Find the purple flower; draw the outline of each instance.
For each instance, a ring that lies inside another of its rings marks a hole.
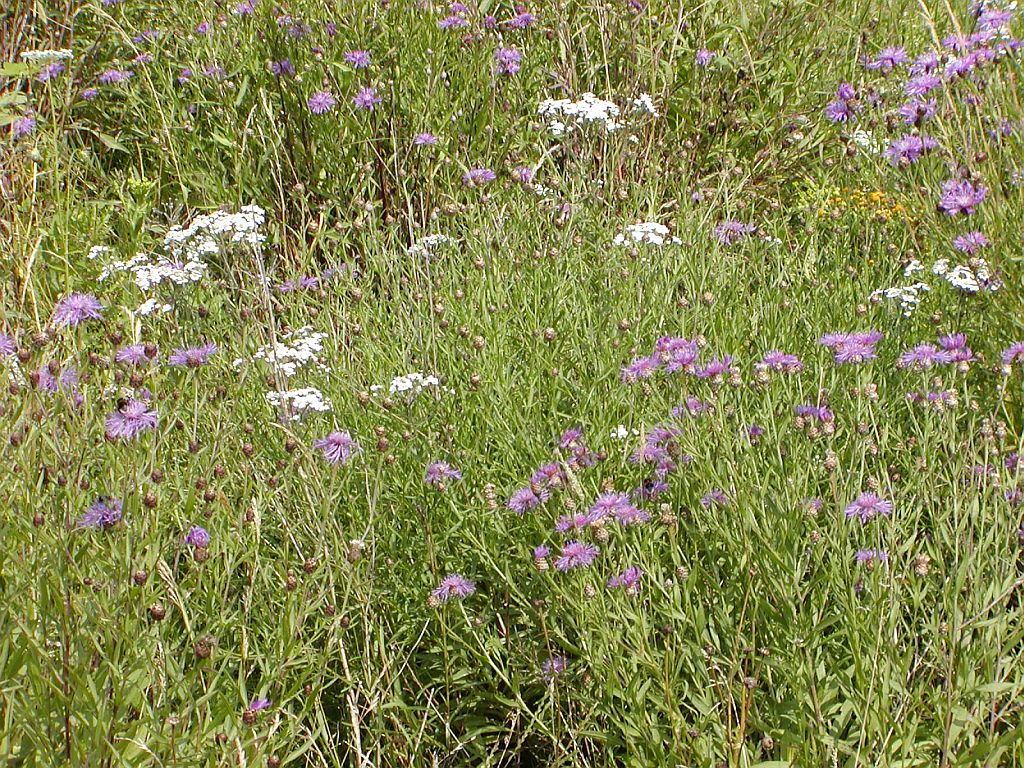
[[[414,136],[413,141],[413,146],[432,146],[438,144],[438,138],[433,133],[427,132],[423,132]]]
[[[440,490],[444,490],[448,482],[461,480],[462,476],[460,471],[450,466],[447,462],[441,461],[429,464],[425,473],[425,483]]]
[[[714,232],[716,238],[721,245],[731,245],[747,236],[755,231],[754,225],[747,224],[734,220],[726,220],[716,225]]]
[[[251,713],[259,712],[272,706],[272,703],[270,699],[263,697],[258,697],[251,701],[247,709]]]
[[[454,598],[462,599],[472,595],[475,591],[475,584],[459,574],[453,573],[443,578],[439,585],[431,592],[431,596],[436,603],[440,604]]]
[[[731,355],[727,355],[723,358],[713,357],[706,365],[696,371],[696,377],[703,379],[712,379],[719,380],[727,375],[737,373],[738,369],[733,364],[733,359]]]
[[[483,186],[493,181],[497,178],[495,172],[487,168],[481,167],[469,169],[462,177],[462,181],[464,185],[472,187],[478,187]]]
[[[157,422],[157,413],[149,408],[149,404],[145,401],[132,398],[128,400],[123,406],[109,415],[105,421],[106,433],[110,439],[116,439],[131,440],[136,438],[144,431],[155,429]]]
[[[81,93],[81,98],[87,101],[90,101],[94,99],[98,96],[98,89],[92,87],[84,89]]]
[[[4,333],[0,333],[0,356],[6,357],[14,355],[16,352],[16,343],[14,337]]]
[[[923,100],[914,98],[910,100],[899,107],[898,111],[906,124],[918,126],[935,115],[937,110],[937,99],[931,99]]]
[[[545,545],[539,545],[533,549],[533,556],[536,560],[547,558],[550,554],[550,548]]]
[[[150,348],[153,353],[152,356],[147,352],[147,345],[142,343],[138,343],[123,347],[116,352],[115,357],[115,362],[126,363],[133,365],[140,366],[148,364],[157,358],[158,354],[155,346]]]
[[[889,47],[880,51],[877,57],[866,64],[866,68],[874,70],[890,71],[896,67],[908,62],[909,58],[904,48],[900,47]]]
[[[845,123],[851,120],[855,115],[855,108],[853,104],[844,100],[833,100],[826,105],[825,112],[826,117],[831,121],[835,123]]]
[[[197,368],[208,363],[211,356],[218,352],[218,348],[216,344],[212,342],[208,342],[198,346],[173,350],[169,357],[169,363],[173,366],[181,366]]]
[[[833,349],[836,364],[858,363],[872,360],[877,356],[874,346],[882,337],[882,333],[876,331],[844,333],[827,334],[819,339],[819,343]]]
[[[915,370],[924,370],[940,364],[947,364],[952,362],[952,354],[931,344],[920,344],[901,355],[897,362],[897,366],[901,368],[909,368]]]
[[[1001,357],[1003,365],[1008,367],[1017,362],[1024,361],[1024,342],[1015,342],[1008,347],[1002,352]]]
[[[943,194],[938,206],[939,210],[951,216],[961,213],[969,215],[974,213],[977,206],[986,198],[987,188],[983,186],[976,186],[969,181],[955,180],[946,181],[943,185]]]
[[[207,21],[201,21],[196,27],[195,31],[197,35],[204,36],[208,34],[210,30],[211,24]]]
[[[234,6],[233,11],[237,16],[250,16],[255,13],[256,0],[243,0]]]
[[[82,527],[101,529],[109,529],[122,520],[122,502],[119,500],[101,496],[89,507],[80,519],[78,525]]]
[[[729,499],[725,492],[720,489],[711,489],[701,500],[701,505],[706,509],[710,509],[713,507],[725,507],[729,505]]]
[[[639,583],[643,575],[643,571],[638,566],[630,566],[617,575],[610,577],[607,583],[608,589],[622,589],[628,594],[632,595],[637,593],[639,589]]]
[[[361,449],[357,441],[346,431],[333,431],[326,436],[313,442],[313,448],[320,451],[327,462],[336,465],[345,465],[351,457],[360,453]]]
[[[109,69],[100,74],[98,80],[100,84],[116,84],[127,80],[134,76],[134,72],[127,70]]]
[[[382,101],[381,97],[377,95],[376,90],[372,87],[361,87],[357,93],[353,98],[353,103],[356,108],[363,109],[369,111],[373,111],[376,105]]]
[[[856,99],[856,92],[853,86],[850,83],[844,82],[837,87],[837,99],[845,101],[851,101]]]
[[[782,372],[787,373],[800,373],[804,368],[803,364],[796,355],[784,353],[777,350],[767,352],[759,364],[765,370]]]
[[[845,510],[846,519],[859,518],[862,523],[867,523],[877,515],[888,516],[892,513],[893,505],[890,501],[884,499],[872,492],[864,492],[855,500],[848,505]]]
[[[980,231],[973,231],[959,236],[954,239],[953,244],[954,248],[971,256],[976,255],[981,248],[989,246],[990,243],[986,236]]]
[[[522,53],[513,48],[499,47],[494,54],[496,70],[497,75],[513,75],[519,72],[522,58]]]
[[[371,55],[368,51],[362,50],[353,50],[345,53],[344,58],[351,66],[357,69],[363,69],[369,67],[371,60]]]
[[[438,22],[439,27],[446,30],[464,28],[469,26],[469,21],[461,16],[453,14],[451,14]]]
[[[857,551],[855,558],[857,563],[870,569],[874,567],[875,563],[880,563],[888,561],[888,554],[885,550],[869,549],[862,549]]]
[[[308,107],[311,112],[316,115],[321,115],[333,109],[336,104],[336,99],[330,91],[322,90],[314,93],[310,96],[307,102]]]
[[[967,362],[974,360],[974,355],[971,349],[967,345],[967,341],[966,336],[962,333],[940,336],[938,340],[939,345],[950,357],[950,361],[954,363]]]
[[[48,64],[37,74],[36,78],[39,82],[44,83],[58,76],[65,69],[65,65],[61,61],[56,61]]]
[[[680,337],[663,336],[655,342],[654,353],[650,359],[658,363],[663,363],[667,374],[675,373],[679,371],[695,373],[694,365],[697,361],[699,354],[699,346],[695,341]]]
[[[207,530],[200,526],[192,526],[185,535],[183,542],[186,546],[190,546],[196,549],[206,549],[210,543],[210,536]]]
[[[530,487],[525,487],[517,490],[513,493],[507,504],[508,509],[520,515],[537,507],[542,503],[547,500],[548,496],[546,489],[539,489],[537,493]]]
[[[912,134],[908,134],[893,141],[885,152],[886,157],[894,167],[905,167],[915,162],[924,154],[937,146],[937,142],[929,137]]]
[[[514,29],[525,29],[531,27],[536,21],[536,16],[532,13],[522,10],[517,10],[517,14],[506,22],[509,28]]]
[[[658,360],[655,356],[637,358],[627,365],[622,368],[620,376],[622,382],[628,384],[632,384],[642,379],[650,378],[658,369],[660,364]]]
[[[546,683],[551,683],[558,677],[564,673],[568,665],[568,660],[563,656],[553,656],[543,661],[540,668],[542,677]]]
[[[942,82],[940,77],[932,74],[921,74],[909,80],[904,87],[904,93],[909,97],[920,97],[939,87]]]
[[[929,51],[916,58],[910,67],[910,72],[914,75],[920,75],[936,71],[940,63],[938,54],[933,51]]]
[[[103,307],[94,295],[83,293],[72,293],[59,300],[54,308],[51,322],[54,327],[77,326],[87,320],[95,320],[102,319]]]
[[[555,568],[563,572],[582,567],[587,567],[591,565],[599,553],[598,547],[571,539],[563,545],[559,556],[555,561]]]
[[[270,70],[272,74],[278,77],[287,76],[291,77],[295,75],[295,69],[289,58],[285,58],[280,60],[271,62],[270,66]],[[328,95],[333,101],[333,96]],[[313,109],[312,104],[310,104],[310,109]]]
[[[700,48],[695,55],[695,62],[697,66],[704,67],[711,63],[718,53],[705,48]]]

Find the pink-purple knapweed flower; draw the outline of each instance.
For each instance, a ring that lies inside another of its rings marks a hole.
[[[331,110],[336,104],[336,100],[333,94],[327,90],[322,90],[314,93],[309,97],[307,104],[310,111],[316,115],[321,115]]]
[[[116,352],[115,357],[116,362],[139,366],[146,365],[158,359],[158,348],[154,345],[149,345],[142,343],[137,343],[123,347]]]
[[[1024,342],[1015,342],[1005,349],[1001,354],[1001,359],[1003,366],[1008,368],[1016,363],[1024,362]]]
[[[939,210],[950,216],[961,214],[969,215],[974,213],[977,207],[986,198],[987,190],[986,186],[976,185],[968,181],[953,179],[944,183],[942,196],[938,206]]]
[[[451,481],[457,481],[462,479],[461,472],[444,461],[432,462],[426,469],[424,480],[426,484],[431,486],[440,490],[444,490]]]
[[[218,352],[218,346],[212,342],[207,342],[201,345],[180,349],[174,349],[168,358],[170,365],[178,367],[186,367],[195,368],[200,367],[208,363],[211,357]]]
[[[520,71],[522,56],[521,52],[513,48],[503,47],[499,47],[496,51],[494,56],[496,73],[500,75],[514,75]]]
[[[109,529],[122,520],[123,512],[123,506],[120,500],[102,496],[89,507],[79,520],[78,526],[98,529]]]
[[[187,532],[183,539],[183,543],[196,549],[205,549],[210,545],[211,538],[207,530],[201,526],[192,526]]]
[[[344,58],[353,68],[362,69],[369,67],[371,62],[371,56],[370,52],[363,50],[353,50],[345,53]]]
[[[495,172],[487,168],[481,167],[476,167],[468,170],[462,177],[462,181],[466,186],[475,187],[483,186],[493,181],[497,178]]]
[[[971,256],[976,255],[980,249],[989,246],[990,243],[987,237],[980,231],[973,231],[961,235],[955,238],[952,245],[958,250]]]
[[[374,87],[370,86],[361,87],[353,98],[353,105],[357,108],[369,111],[373,111],[376,105],[381,103],[382,99],[377,93]]]
[[[453,573],[446,576],[442,579],[439,585],[431,592],[431,596],[436,603],[440,604],[455,598],[462,599],[472,595],[475,591],[475,583],[457,573]]]
[[[573,540],[565,543],[562,547],[560,555],[555,560],[555,569],[564,572],[577,568],[590,566],[594,561],[599,553],[598,547],[593,545]]]
[[[131,440],[136,438],[142,433],[156,428],[158,419],[156,411],[151,409],[146,401],[132,398],[127,400],[124,404],[108,416],[105,422],[107,436],[111,439]]]
[[[643,571],[638,566],[629,566],[620,573],[609,578],[607,585],[609,589],[623,589],[626,593],[631,595],[636,594],[639,590],[639,583],[643,575]]]
[[[435,146],[438,142],[438,137],[432,133],[428,132],[422,132],[415,135],[412,142],[414,146]]]
[[[346,431],[333,431],[326,436],[313,442],[313,448],[320,451],[327,462],[331,464],[340,465],[346,464],[351,458],[359,453],[361,449],[357,441]]]
[[[83,293],[72,293],[60,299],[54,307],[51,323],[55,327],[74,327],[88,320],[97,320],[102,319],[103,307],[97,298],[91,294]]]
[[[845,512],[847,519],[859,518],[862,523],[867,523],[878,515],[889,516],[893,510],[893,503],[872,492],[864,492],[846,507]]]
[[[697,51],[694,59],[697,66],[705,67],[711,63],[717,54],[713,51],[706,48],[702,48]]]
[[[719,243],[723,245],[731,245],[743,239],[755,231],[754,225],[744,223],[734,220],[727,220],[721,222],[715,226],[714,231],[715,236]]]

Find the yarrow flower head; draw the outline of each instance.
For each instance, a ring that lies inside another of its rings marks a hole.
[[[432,603],[436,605],[447,602],[451,599],[463,599],[473,594],[476,590],[474,582],[454,572],[443,578],[438,586],[431,593]]]
[[[83,527],[108,530],[122,520],[122,501],[106,497],[100,497],[88,508],[79,521],[79,527]]]
[[[123,406],[109,415],[105,422],[107,438],[114,439],[133,440],[142,433],[156,428],[158,419],[156,411],[150,409],[149,405],[146,401],[132,398],[128,400]]]
[[[103,307],[97,298],[91,294],[83,293],[72,293],[59,300],[54,308],[51,323],[56,327],[74,327],[88,320],[95,320],[102,319]]]
[[[344,465],[354,456],[361,452],[361,448],[357,441],[346,431],[334,431],[324,437],[316,440],[313,444],[314,449],[321,451],[324,458],[328,463],[336,465]]]
[[[872,492],[864,492],[846,507],[845,512],[847,519],[859,518],[862,523],[867,523],[878,515],[889,516],[893,510],[893,504]]]

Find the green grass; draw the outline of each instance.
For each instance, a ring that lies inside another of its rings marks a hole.
[[[937,90],[937,115],[923,128],[940,146],[906,169],[856,147],[855,129],[888,143],[908,130],[893,115],[906,78],[863,68],[884,46],[905,45],[913,58],[974,21],[963,4],[861,0],[626,4],[566,2],[537,5],[532,29],[487,31],[482,17],[511,18],[511,5],[482,0],[466,31],[438,28],[444,12],[412,1],[258,4],[250,17],[200,3],[124,3],[108,6],[21,2],[1,14],[0,142],[0,331],[16,339],[0,400],[0,542],[0,755],[9,765],[610,766],[1006,766],[1024,764],[1021,511],[1014,453],[1022,450],[1021,365],[1004,371],[999,354],[1024,335],[1021,293],[1022,138],[1020,59],[1009,55]],[[267,212],[260,246],[219,244],[201,282],[142,293],[125,272],[100,281],[103,265],[161,251],[165,233],[206,213],[254,204]],[[626,529],[613,521],[575,534],[601,549],[592,567],[558,572],[558,516],[587,510],[602,491],[632,492],[653,474],[631,458],[652,430],[677,426],[665,492],[641,505],[652,520]],[[700,340],[702,361],[733,354],[738,373],[718,382],[679,372],[626,385],[620,370],[666,335]],[[576,98],[588,90],[623,107],[631,127],[607,134],[597,126],[552,138],[536,110],[544,98]],[[991,240],[982,255],[1003,287],[967,295],[930,272],[937,259],[967,264],[952,239],[977,229]],[[305,326],[326,334],[319,360],[289,378],[252,358],[257,349]],[[905,350],[962,331],[977,359],[915,372],[896,366]],[[146,387],[160,422],[134,442],[105,438],[105,419]],[[539,466],[555,460],[566,477],[545,503],[520,517],[505,506]],[[823,333],[882,330],[875,361],[836,366]],[[945,180],[969,175],[989,188],[974,215],[946,216],[935,209]],[[289,421],[266,402],[267,391],[318,387],[333,410]],[[66,329],[50,322],[56,301],[77,290],[96,294],[105,317]],[[855,85],[865,106],[854,123],[835,126],[822,112],[843,80]],[[667,224],[679,244],[615,246],[614,237],[639,220]],[[335,429],[349,431],[362,450],[344,466],[331,467],[312,443]],[[845,518],[846,506],[869,488],[894,503],[893,515],[862,524]],[[42,84],[21,51],[72,47],[65,72]],[[123,521],[103,531],[77,525],[100,495],[123,500]],[[912,313],[871,293],[921,279],[932,285]],[[114,361],[115,349],[136,341],[156,344],[161,363],[135,369]],[[412,398],[387,392],[393,378],[413,372],[436,375],[443,386]],[[170,367],[170,351],[210,340],[220,347],[206,367]],[[451,572],[475,581],[475,594],[435,606],[430,592]],[[102,72],[151,51],[133,78],[82,98]],[[802,372],[762,376],[755,364],[771,349],[799,355]],[[576,466],[558,438],[579,425],[594,465]],[[463,474],[441,491],[423,483],[426,466],[443,459]],[[756,225],[757,233],[727,247],[713,230],[727,218]],[[521,72],[496,76],[493,55],[499,43],[523,52]],[[793,414],[798,404],[829,405],[835,426],[802,424]],[[956,405],[941,410],[909,401],[910,391],[955,392]],[[605,586],[628,565],[644,571],[637,595]],[[351,108],[357,87],[374,84],[383,100],[372,113]],[[46,367],[81,372],[77,386],[46,390]],[[280,292],[276,285],[339,268],[312,290]],[[327,115],[310,114],[307,97],[327,87],[338,101]],[[407,253],[426,234],[451,237],[429,259]],[[649,93],[660,114],[633,120],[625,105]],[[495,170],[497,181],[471,189],[461,177],[474,166]],[[342,56],[352,48],[372,51],[371,67],[356,71]],[[196,524],[210,531],[210,547],[197,550],[182,541]],[[175,305],[169,314],[132,314],[150,296]],[[712,405],[704,415],[672,417],[690,397]],[[289,36],[279,13],[311,25],[308,37]],[[300,78],[274,77],[269,64],[287,57]],[[885,549],[888,560],[864,566],[855,554]],[[516,166],[535,168],[534,185],[512,180]],[[567,666],[550,680],[542,665],[558,656]],[[719,53],[706,68],[694,64],[700,47]],[[434,148],[411,144],[425,130],[440,137]],[[14,128],[28,114],[37,125],[26,137]],[[903,277],[911,258],[922,261],[924,273]],[[148,27],[162,31],[153,41],[131,42]],[[864,103],[873,89],[886,103],[874,111]],[[702,503],[716,489],[728,503]]]

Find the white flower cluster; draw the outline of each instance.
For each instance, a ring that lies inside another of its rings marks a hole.
[[[196,259],[185,261],[173,260],[165,256],[159,256],[154,259],[148,254],[139,251],[133,258],[126,261],[113,261],[105,265],[100,272],[99,279],[102,283],[118,272],[130,272],[139,289],[146,292],[166,281],[178,285],[184,285],[199,281],[207,270],[206,263]],[[99,245],[92,250],[103,247]]]
[[[288,390],[280,392],[274,391],[266,393],[266,400],[275,408],[283,407],[288,415],[288,420],[297,421],[310,412],[330,412],[333,408],[328,398],[316,388],[309,387],[300,389]]]
[[[612,440],[621,441],[626,439],[631,436],[636,437],[640,435],[640,431],[633,429],[631,430],[621,424],[610,431],[610,437]]]
[[[320,363],[318,358],[323,351],[323,342],[327,337],[326,333],[314,331],[309,325],[284,335],[281,342],[261,347],[253,355],[253,360],[263,360],[287,377],[294,376],[298,370],[312,363],[321,370],[326,370],[326,366]],[[238,359],[232,363],[236,368],[246,361]]]
[[[162,303],[153,298],[145,300],[133,313],[138,316],[147,316],[157,312],[162,313],[167,313],[173,311],[173,306],[168,303]]]
[[[553,134],[559,136],[571,131],[575,125],[592,124],[603,124],[606,131],[611,132],[624,128],[625,124],[619,120],[621,113],[620,108],[612,102],[600,99],[595,94],[587,92],[577,101],[566,99],[549,99],[542,101],[538,108],[538,114],[546,119],[549,131]]]
[[[20,58],[24,61],[31,63],[47,63],[55,61],[70,59],[73,55],[71,49],[59,49],[55,50],[28,50],[24,51],[20,54]]]
[[[871,293],[870,298],[875,299],[882,298],[900,301],[902,313],[905,317],[909,317],[917,307],[922,299],[922,293],[930,290],[930,286],[922,282],[917,282],[911,285],[900,286],[884,289],[879,289]]]
[[[853,132],[850,138],[854,145],[866,153],[875,155],[880,154],[884,151],[885,147],[884,143],[872,134],[862,129],[858,129]]]
[[[660,246],[666,243],[675,244],[682,243],[679,239],[671,236],[670,231],[666,226],[655,222],[644,222],[626,226],[625,233],[617,234],[613,240],[614,245],[621,245],[633,242]]]
[[[632,104],[635,111],[644,112],[653,117],[658,117],[660,116],[651,96],[643,92],[636,98],[632,100]]]
[[[443,387],[436,376],[415,372],[396,377],[391,381],[388,390],[391,395],[406,395],[410,400],[414,399],[425,390],[432,389],[449,394],[453,394],[453,390]],[[377,393],[384,389],[382,385],[374,385],[370,387],[371,392]]]
[[[424,236],[407,249],[407,255],[416,258],[428,259],[434,256],[436,251],[441,247],[454,241],[451,237],[441,234]]]
[[[223,241],[235,244],[259,245],[266,240],[260,229],[265,222],[265,211],[258,206],[250,205],[233,214],[220,211],[196,217],[187,227],[174,226],[164,237],[164,250],[170,255],[179,259],[190,260],[199,260],[203,257],[219,253]]]
[[[993,280],[988,263],[982,258],[972,258],[969,266],[957,264],[951,267],[948,259],[941,259],[935,262],[932,267],[932,273],[937,276],[943,277],[951,286],[967,293],[974,294],[983,290],[994,291],[998,290],[1001,286],[999,282]]]

